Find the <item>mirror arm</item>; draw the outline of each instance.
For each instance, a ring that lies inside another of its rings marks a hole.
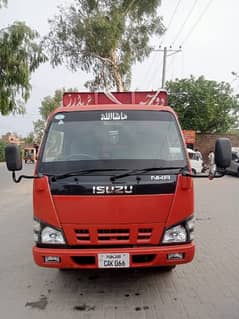
[[[31,179],[37,179],[42,177],[40,176],[30,176],[22,175],[17,178],[16,179],[16,174],[14,170],[12,173],[12,178],[15,183],[19,183],[20,182],[22,178]]]

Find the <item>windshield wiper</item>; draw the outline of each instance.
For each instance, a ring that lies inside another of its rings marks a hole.
[[[126,169],[119,169],[113,168],[115,169],[84,169],[76,171],[73,171],[59,175],[50,175],[44,174],[46,175],[53,178],[53,180],[63,179],[68,177],[81,175],[85,175],[96,172],[101,172],[106,171],[104,172],[121,171]]]
[[[161,170],[159,171],[166,170],[172,170],[177,169],[182,170],[185,168],[180,166],[181,167],[152,167],[140,169],[136,169],[130,170],[122,174],[115,175],[110,178],[111,181],[116,181],[114,180],[119,179],[125,177],[134,175],[143,174],[147,172]]]

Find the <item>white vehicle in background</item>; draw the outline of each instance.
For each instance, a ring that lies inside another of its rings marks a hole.
[[[237,148],[232,148],[232,158],[230,166],[226,169],[227,174],[235,175],[239,177],[239,149]]]
[[[193,175],[194,174],[198,174],[202,172],[203,168],[203,161],[201,153],[199,151],[195,151],[191,149],[187,148],[187,150],[189,157],[192,170]]]

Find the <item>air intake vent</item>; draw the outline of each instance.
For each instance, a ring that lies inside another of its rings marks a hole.
[[[98,229],[98,241],[115,241],[128,241],[130,236],[130,232],[129,229]]]
[[[75,232],[77,240],[82,241],[90,241],[90,234],[88,229],[76,229]]]
[[[150,240],[152,235],[152,228],[139,228],[138,231],[138,238],[137,236],[138,242],[148,240]]]

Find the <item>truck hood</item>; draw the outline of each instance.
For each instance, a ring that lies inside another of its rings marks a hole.
[[[57,195],[53,196],[53,201],[61,224],[101,224],[146,223],[150,222],[153,223],[165,223],[166,220],[170,211],[173,199],[173,194],[163,194],[161,195],[131,195],[97,196],[66,196]]]
[[[148,182],[147,186],[145,182],[139,185],[133,184],[133,191],[129,194],[125,193],[121,194],[93,194],[92,189],[92,182],[82,184],[77,186],[61,181],[62,185],[58,186],[54,189],[49,183],[47,177],[34,180],[33,199],[35,217],[50,225],[58,227],[63,224],[108,224],[153,223],[162,223],[166,226],[172,225],[193,213],[194,208],[193,201],[193,186],[191,178],[179,176],[178,179],[172,177],[169,181],[156,183]],[[127,192],[131,189],[127,184]]]
[[[138,184],[134,176],[127,177],[127,181],[122,180],[112,183],[109,178],[101,176],[96,177],[92,176],[81,177],[81,182],[77,182],[72,178],[60,180],[52,182],[50,186],[54,204],[61,224],[103,224],[146,223],[150,221],[152,223],[162,223],[166,221],[171,207],[176,187],[176,176],[172,175],[160,180],[151,181],[151,176],[142,175]]]

